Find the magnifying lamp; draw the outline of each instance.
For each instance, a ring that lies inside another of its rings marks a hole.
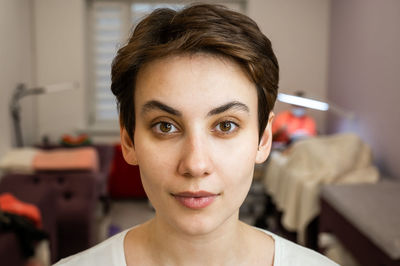
[[[17,147],[23,147],[23,141],[21,127],[21,120],[20,113],[21,107],[19,102],[22,98],[33,95],[37,95],[50,93],[61,92],[66,90],[70,90],[79,88],[79,84],[76,82],[70,82],[66,83],[60,83],[41,87],[31,88],[27,88],[25,84],[18,84],[12,96],[10,106],[10,110],[13,122],[16,139],[16,143]]]

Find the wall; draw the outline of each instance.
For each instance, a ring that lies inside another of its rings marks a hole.
[[[280,65],[280,92],[292,93],[298,90],[304,91],[308,97],[326,101],[327,93],[328,59],[330,13],[330,0],[287,0],[283,1],[277,0],[248,0],[248,15],[256,21],[267,37],[271,40]],[[326,113],[319,111],[308,111],[316,119],[319,131],[324,134],[325,128],[325,117]],[[277,112],[289,108],[289,105],[277,102],[275,110]]]
[[[74,81],[78,81],[81,87],[77,90],[65,91],[57,93],[43,95],[38,98],[38,118],[37,133],[38,137],[37,141],[46,134],[53,141],[58,141],[60,136],[65,133],[74,133],[77,129],[85,127],[86,121],[86,92],[88,91],[86,70],[86,0],[34,0],[34,4],[33,13],[34,17],[35,47],[35,53],[37,58],[36,67],[36,76],[38,85],[43,85]]]
[[[31,8],[31,1],[27,0],[0,0],[0,91],[1,95],[0,100],[0,127],[1,131],[0,144],[0,158],[15,142],[11,119],[9,111],[9,105],[12,94],[18,83],[24,83],[30,86],[33,84],[32,79],[33,74],[32,69],[33,61],[31,39],[32,39],[31,28],[32,23]],[[35,133],[33,129],[35,108],[35,99],[31,97],[21,100],[22,110],[21,116],[23,122],[24,138],[25,142],[30,142]]]
[[[332,114],[328,118],[328,131],[332,133],[349,131],[358,133],[365,141],[371,145],[375,159],[383,174],[392,176],[400,180],[400,165],[398,161],[400,154],[398,142],[398,132],[400,128],[400,110],[398,103],[400,96],[400,55],[399,51],[400,43],[400,0],[385,0],[381,1],[369,0],[334,0],[332,5],[330,65],[328,99],[345,108],[354,111],[356,120],[350,121]]]

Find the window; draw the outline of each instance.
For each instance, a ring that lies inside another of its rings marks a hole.
[[[89,43],[90,61],[89,65],[90,69],[90,83],[91,90],[90,97],[91,101],[89,105],[91,110],[89,120],[90,125],[114,125],[118,117],[115,98],[110,89],[111,83],[111,63],[118,49],[125,41],[131,29],[146,15],[157,8],[165,8],[180,9],[186,4],[193,2],[188,0],[186,1],[179,0],[171,1],[131,1],[125,0],[115,1],[93,0],[89,2],[90,23],[89,32],[91,33]],[[219,3],[237,11],[243,12],[245,8],[245,0],[222,0],[211,2],[215,3]]]

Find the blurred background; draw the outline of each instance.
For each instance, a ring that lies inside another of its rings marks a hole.
[[[234,8],[241,10],[255,20],[263,31],[271,40],[279,61],[281,70],[280,91],[290,93],[301,90],[309,97],[332,102],[356,114],[356,121],[350,124],[334,114],[323,112],[312,113],[316,120],[319,133],[323,134],[344,131],[355,131],[372,146],[376,160],[382,171],[394,176],[400,177],[398,159],[397,131],[400,127],[400,110],[396,107],[399,96],[399,54],[397,50],[400,41],[399,26],[399,4],[397,0],[371,1],[312,0],[292,1],[247,0],[243,1],[230,1]],[[21,0],[13,1],[1,0],[1,54],[1,117],[2,137],[0,143],[0,155],[14,144],[13,130],[8,109],[11,96],[18,83],[24,83],[32,87],[64,82],[77,81],[81,85],[78,90],[27,98],[22,101],[22,120],[24,143],[29,144],[39,143],[45,135],[55,142],[62,134],[87,131],[100,138],[113,136],[117,139],[116,107],[105,104],[103,99],[112,96],[109,90],[101,90],[101,61],[105,61],[108,68],[111,56],[101,52],[101,37],[118,40],[110,47],[114,50],[124,42],[133,22],[144,15],[129,7],[129,1],[93,1]],[[99,16],[108,11],[117,18],[113,22],[116,29],[107,36],[101,36]],[[283,104],[277,103],[276,112],[288,108]],[[108,8],[101,3],[115,5]],[[108,115],[105,110],[111,110]],[[182,4],[187,2],[177,1]]]
[[[82,143],[82,136],[93,145],[109,145],[115,153],[107,160],[105,171],[107,178],[115,162],[119,136],[116,104],[110,89],[110,64],[118,48],[124,44],[133,26],[146,14],[155,8],[164,6],[178,8],[195,1],[73,0],[0,0],[0,158],[5,156],[18,145],[10,107],[19,84],[25,84],[25,89],[43,87],[54,84],[65,84],[66,89],[51,93],[44,90],[37,94],[22,98],[18,101],[24,147],[53,146],[61,142],[69,144],[78,142]],[[380,178],[398,184],[400,176],[398,133],[400,129],[400,109],[397,104],[400,99],[400,1],[394,0],[219,0],[211,2],[223,4],[252,18],[271,41],[280,65],[280,92],[290,94],[302,91],[306,97],[329,103],[332,107],[326,111],[307,109],[307,114],[315,120],[317,135],[323,138],[344,133],[354,134],[361,142],[369,147],[371,152],[371,164],[377,169]],[[260,188],[263,199],[257,201],[280,202],[267,194],[275,194],[267,188]],[[398,264],[400,251],[397,243],[397,249],[390,247],[389,257]],[[291,105],[277,101],[275,114],[290,109]],[[105,201],[105,214],[110,214],[107,187],[101,195]],[[257,168],[255,173],[263,178],[268,170],[268,163]],[[144,201],[140,208],[151,210]],[[396,217],[395,227],[400,233],[400,226]],[[400,241],[389,232],[393,241]],[[298,229],[287,226],[294,233]],[[391,198],[390,202],[397,201],[399,198]],[[260,181],[261,187],[265,186],[265,181]],[[277,206],[279,212],[286,208]],[[9,171],[3,170],[2,174],[7,175]],[[107,230],[114,228],[108,223]],[[254,194],[258,193],[255,185]]]

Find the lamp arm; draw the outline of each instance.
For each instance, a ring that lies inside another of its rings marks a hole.
[[[347,110],[341,107],[340,107],[334,103],[330,102],[329,103],[330,107],[329,109],[334,113],[335,113],[340,116],[350,120],[354,120],[355,119],[355,115],[354,112]]]
[[[13,121],[14,129],[16,137],[16,143],[17,147],[22,147],[23,145],[22,133],[20,121],[20,106],[19,101],[23,98],[30,95],[35,95],[39,94],[44,93],[44,89],[42,88],[37,88],[27,89],[25,85],[25,84],[20,83],[22,84],[18,84],[12,97],[10,104],[10,110]]]
[[[25,85],[25,84],[20,83],[22,84],[18,84],[16,89],[12,97],[11,103],[10,106],[11,110],[18,108],[19,108],[19,100],[25,97],[30,95],[34,95],[41,94],[45,92],[43,88],[37,87],[39,88],[35,88],[27,89]]]

